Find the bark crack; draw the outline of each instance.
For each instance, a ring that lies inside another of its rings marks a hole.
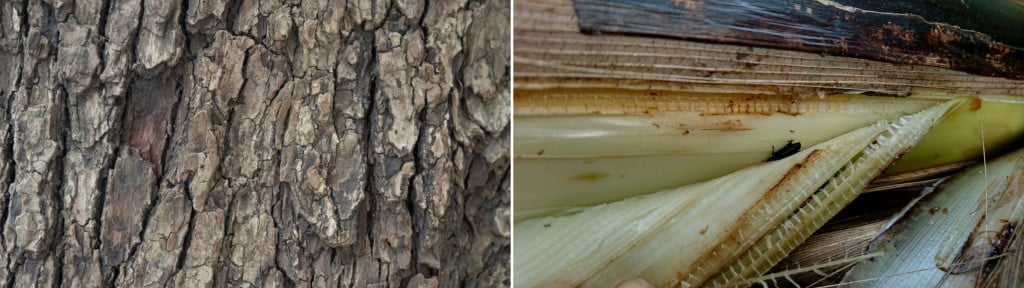
[[[432,127],[426,119],[431,107],[423,107],[418,113],[416,117],[421,125],[417,131],[420,134],[416,141],[411,149],[414,170],[409,179],[412,184],[407,186],[408,192],[406,199],[406,207],[411,216],[412,235],[411,240],[411,264],[414,267],[413,272],[421,274],[426,271],[421,271],[419,256],[421,252],[422,244],[426,239],[427,228],[426,211],[417,207],[417,203],[418,192],[424,192],[424,197],[428,197],[427,203],[431,203],[428,195],[423,191],[417,191],[415,183],[418,176],[422,174],[421,167],[432,169],[422,162],[420,153],[425,153],[424,139],[430,136],[429,131]]]
[[[419,15],[417,17],[418,20],[415,26],[415,27],[419,27],[421,30],[426,30],[426,26],[424,25],[426,16],[425,18],[426,11],[430,11],[432,3],[432,1],[423,1],[423,8],[419,11]],[[423,31],[425,36],[427,31]],[[468,6],[468,2],[467,0],[467,4]]]
[[[134,32],[134,36],[130,38],[130,45],[126,46],[131,48],[129,53],[127,53],[128,63],[135,63],[137,59],[137,49],[140,36],[143,29],[147,29],[144,27],[144,15],[146,14],[146,10],[145,0],[139,0],[139,6],[140,6],[136,24],[137,26]],[[130,87],[132,81],[137,75],[134,68],[130,64],[126,73],[130,74],[129,80],[125,85],[125,87]],[[126,98],[126,103],[130,103],[127,100]]]
[[[167,182],[167,171],[173,171],[170,154],[174,137],[173,136],[176,132],[180,110],[185,103],[184,89],[182,82],[177,82],[175,86],[177,101],[173,104],[174,110],[171,114],[164,146],[161,157],[162,167],[156,183],[157,188],[154,192],[155,195],[161,195],[162,187]],[[188,190],[189,185],[183,185],[182,194],[187,200],[187,206],[190,212],[187,226],[181,249],[177,258],[175,266],[177,271],[170,271],[169,275],[182,270],[191,241],[195,211],[192,204],[192,199]],[[146,229],[145,221],[149,219],[144,219],[142,233],[144,236]],[[157,209],[151,206],[150,218]],[[176,75],[184,75],[179,71],[184,69],[180,65],[176,70],[180,72]],[[194,172],[189,178],[186,183],[191,182]],[[168,281],[173,281],[173,277],[168,277]],[[144,243],[140,236],[140,244]],[[168,283],[164,283],[166,287]],[[185,5],[182,7],[189,7]]]
[[[236,27],[238,19],[239,11],[241,7],[245,1],[227,1],[228,3],[224,13],[225,17],[224,22],[225,27],[222,30],[231,34],[237,34],[233,29]]]
[[[129,114],[127,110],[128,103],[131,103],[131,98],[135,97],[133,89],[128,89],[124,94],[124,103],[121,107],[121,118],[119,122],[120,128],[117,130],[121,132],[120,137],[110,137],[117,143],[111,143],[114,149],[104,169],[105,171],[101,174],[100,183],[98,184],[99,194],[97,208],[94,213],[96,223],[95,234],[98,247],[103,247],[104,238],[99,235],[102,235],[103,219],[102,215],[106,208],[107,196],[109,193],[109,185],[110,177],[119,158],[125,142],[126,133],[122,132],[128,127],[127,119]],[[117,269],[112,269],[114,275],[103,275],[103,281],[105,286],[113,286],[118,276]],[[98,257],[99,267],[107,267],[105,262],[104,257]]]
[[[187,192],[182,194],[188,199],[189,212],[190,212],[187,226],[182,245],[181,251],[178,256],[175,266],[178,272],[183,270],[187,259],[187,255],[190,248],[195,228],[196,210],[191,206],[192,200],[189,196],[189,185],[183,185],[183,190]]]
[[[376,53],[369,53],[370,57],[367,66],[370,73],[368,76],[370,85],[368,85],[367,102],[369,105],[364,118],[365,122],[364,137],[369,145],[363,145],[366,164],[367,177],[366,186],[364,190],[367,203],[366,220],[368,240],[368,247],[374,247],[374,239],[373,235],[375,223],[374,215],[375,215],[377,200],[374,192],[377,188],[377,184],[372,174],[375,166],[373,146],[376,137],[373,128],[375,123],[374,116],[378,112],[375,104],[376,98],[376,94],[380,91],[377,84],[378,77],[379,65]],[[376,51],[376,45],[375,41],[368,41],[369,45],[369,51]]]
[[[1,171],[8,177],[6,182],[5,191],[0,191],[0,195],[4,196],[2,200],[4,207],[10,207],[10,201],[11,195],[9,192],[11,187],[15,182],[16,170],[14,166],[9,164],[15,164],[14,147],[15,140],[14,135],[13,113],[12,108],[14,98],[12,94],[7,100],[5,115],[7,119],[7,137],[5,147],[8,158],[3,160],[8,164],[7,171]],[[0,217],[0,228],[6,225],[8,216],[11,212],[6,210]],[[2,228],[0,231],[0,248],[6,241],[6,237]],[[7,267],[2,267],[3,269],[7,269]]]
[[[191,62],[196,58],[192,54],[192,50],[190,46],[191,41],[191,37],[181,37],[182,41],[181,47],[183,47],[183,54],[181,58],[176,65],[177,69],[174,70],[180,70],[182,66],[181,64]],[[180,7],[178,13],[178,22],[179,28],[184,32],[181,33],[187,33],[188,29],[187,20],[188,9],[190,6],[190,0],[182,0]],[[184,75],[182,74],[175,74],[178,75]]]
[[[258,123],[266,123],[266,117],[270,116],[269,110],[275,106],[274,104],[279,97],[282,90],[289,82],[293,82],[296,78],[289,76],[288,80],[284,81],[270,93],[271,97],[267,102],[269,105],[263,109],[263,113],[260,113],[260,117]],[[287,112],[290,117],[291,109],[291,105],[288,105]],[[286,117],[285,120],[286,121],[284,127],[288,127],[287,122],[289,117]],[[258,169],[262,169],[262,166]]]
[[[28,39],[30,26],[29,21],[29,4],[27,0],[21,0],[22,5],[21,10],[22,14],[20,18],[22,27],[21,31],[22,33],[23,39]]]
[[[8,273],[8,275],[10,275],[9,281],[6,283],[5,288],[15,288],[14,285],[16,282],[16,278],[17,280],[18,273]],[[7,271],[14,272],[14,270],[13,270],[9,270]],[[7,267],[3,267],[6,269],[7,269]]]
[[[107,56],[101,51],[106,51],[106,45],[108,41],[106,37],[106,31],[107,23],[113,1],[101,1],[102,3],[99,12],[96,28],[97,34],[99,39],[96,43],[97,51],[100,51],[99,55],[101,58]],[[106,59],[102,59],[98,62],[98,66],[96,69],[97,73],[93,73],[93,77],[96,78],[94,83],[101,83],[102,86],[106,86],[100,78],[100,73],[106,69]]]
[[[22,1],[22,6],[19,12],[21,23],[19,23],[22,34],[21,44],[16,50],[21,57],[19,67],[21,71],[16,71],[18,72],[11,92],[7,99],[8,100],[7,107],[9,116],[14,114],[11,110],[13,99],[18,87],[21,87],[24,74],[24,65],[27,54],[24,49],[25,45],[24,40],[28,38],[29,25],[28,8],[28,1]],[[14,117],[8,117],[8,124],[10,124]],[[14,163],[12,161],[7,163]]]
[[[178,122],[179,111],[184,101],[184,89],[183,85],[180,81],[175,84],[175,93],[176,101],[171,105],[175,111],[170,112],[170,117],[167,128],[167,134],[164,139],[165,143],[161,152],[161,163],[163,167],[157,167],[160,174],[156,176],[158,180],[156,186],[158,192],[161,186],[167,181],[166,177],[167,171],[171,171],[173,167],[169,167],[171,160],[171,149],[176,146],[172,144],[174,139],[173,135],[175,134]],[[173,74],[181,75],[185,73],[178,72]],[[179,65],[178,70],[182,70]]]
[[[288,271],[282,267],[278,257],[282,252],[281,244],[283,243],[280,230],[281,225],[278,222],[278,217],[274,217],[275,214],[279,215],[283,212],[280,211],[282,204],[289,195],[285,195],[285,193],[279,193],[278,197],[274,199],[275,203],[272,205],[271,212],[271,220],[278,229],[277,235],[275,235],[274,252],[273,269],[277,270],[280,275],[282,275],[282,280],[285,281],[285,287],[295,287],[295,281],[292,280],[285,271]],[[284,191],[285,183],[278,182],[278,191]],[[277,149],[278,159],[276,167],[280,167],[281,163],[280,156],[280,149]],[[279,179],[280,168],[275,168],[275,178]]]
[[[59,263],[64,257],[65,250],[62,246],[65,232],[64,224],[66,220],[63,211],[65,211],[62,199],[62,192],[66,186],[68,181],[61,179],[50,193],[55,206],[54,209],[56,216],[52,227],[53,239],[50,243],[50,250],[55,258],[55,262]],[[60,151],[56,158],[55,165],[52,169],[51,175],[55,175],[59,172],[62,177],[65,170],[69,145],[71,136],[69,130],[71,126],[70,115],[70,95],[64,86],[60,85],[59,91],[62,91],[62,114],[59,119],[61,124],[61,138]],[[55,277],[55,283],[63,283],[63,269],[54,269]]]
[[[143,215],[145,215],[140,221],[141,228],[138,232],[138,241],[132,244],[127,257],[122,262],[118,270],[126,268],[127,266],[131,266],[137,254],[138,248],[146,242],[146,232],[150,223],[150,220],[156,215],[156,203],[160,203],[161,196],[159,192],[159,189],[160,184],[158,180],[154,185],[157,187],[149,187],[155,190],[151,192],[150,198],[143,209]]]

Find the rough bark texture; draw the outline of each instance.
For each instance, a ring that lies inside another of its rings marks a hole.
[[[507,286],[509,282],[509,0],[455,0],[451,1],[387,0],[0,0],[0,249],[0,287],[182,286],[187,287],[400,287]]]

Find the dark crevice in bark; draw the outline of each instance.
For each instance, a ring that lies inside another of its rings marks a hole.
[[[275,164],[274,175],[275,179],[281,179],[280,170],[282,160],[281,159],[282,153],[280,148],[275,150],[275,159],[278,161]],[[283,118],[283,124],[279,127],[283,127],[286,131],[290,125],[291,116],[293,111],[290,104],[285,110],[285,115]],[[287,197],[286,193],[281,193],[283,197]],[[277,224],[276,219],[274,219],[275,225]],[[283,86],[277,90],[283,89]],[[280,192],[285,190],[279,189]],[[279,182],[279,184],[284,184]],[[286,84],[288,81],[285,81]],[[282,139],[282,143],[284,142]],[[270,101],[273,102],[273,100]],[[281,188],[281,186],[278,187]]]
[[[189,215],[188,222],[181,249],[175,264],[175,274],[183,271],[194,233],[196,216],[197,212],[194,207],[194,201],[190,185],[194,179],[195,173],[190,173],[187,178],[183,183],[175,183],[175,185],[180,185],[183,196],[187,199],[187,207],[189,210]],[[184,94],[184,91],[179,91],[182,93],[177,104],[173,123],[177,124],[179,113],[185,113],[180,110],[188,110],[188,103],[187,98]],[[164,164],[165,162],[165,171],[173,171],[171,165],[173,165],[165,152]],[[171,276],[168,281],[174,281],[175,276]],[[166,282],[164,286],[170,286]],[[168,139],[174,139],[173,136]]]
[[[473,158],[467,156],[463,159],[468,162],[464,165],[470,166],[465,168],[465,172],[457,179],[454,181],[459,181],[458,187],[462,187],[463,193],[459,195],[464,195],[469,189],[469,179],[470,177],[469,172],[472,165]],[[451,114],[456,114],[456,113],[464,115],[468,113],[463,107],[465,106],[461,103],[457,103],[460,99],[455,97],[454,92],[449,94],[449,101],[450,105],[447,109],[452,110],[456,110],[459,112],[452,111]],[[449,123],[449,131],[451,139],[458,139],[455,134],[458,128],[456,124],[457,119],[452,119]],[[465,150],[473,151],[472,147],[468,147],[467,145],[457,141],[453,143],[460,143],[456,146]],[[453,87],[452,90],[457,89]]]
[[[20,11],[22,15],[20,15],[20,22],[22,37],[18,44],[20,44],[16,51],[19,51],[15,55],[22,56],[18,60],[22,62],[18,65],[19,71],[9,71],[12,73],[16,73],[16,77],[14,86],[8,89],[12,89],[7,99],[8,124],[10,125],[13,120],[13,112],[11,111],[13,102],[14,95],[18,89],[18,87],[22,87],[22,80],[24,76],[23,70],[24,70],[25,59],[28,55],[24,48],[26,46],[24,42],[28,37],[29,26],[28,7],[27,1],[21,1],[22,5]],[[7,163],[13,163],[13,157],[12,161]],[[13,150],[7,150],[10,151],[13,153]],[[1,226],[4,223],[0,223]]]
[[[154,216],[156,211],[155,206],[160,200],[160,193],[153,191],[150,199],[143,210],[143,215],[145,215],[140,221],[141,228],[138,233],[138,242],[131,245],[128,255],[118,268],[118,270],[123,269],[127,266],[132,265],[133,260],[136,258],[139,247],[143,245],[146,241],[145,235],[150,221]],[[156,186],[160,186],[157,182]]]
[[[403,275],[403,286],[408,286],[407,282],[410,278],[409,276],[417,274],[428,274],[418,270],[424,268],[418,265],[419,261],[420,244],[423,239],[424,228],[426,225],[423,211],[416,208],[416,202],[414,185],[408,185],[408,196],[406,199],[406,209],[408,209],[411,216],[411,234],[410,252],[411,256],[410,265],[415,268],[412,268],[407,275]],[[415,177],[419,172],[419,168],[415,168],[417,171],[410,177],[410,181],[414,181]]]
[[[355,287],[357,278],[357,276],[360,271],[358,267],[358,259],[350,259],[350,267],[352,267],[352,273],[350,273],[348,279],[348,283],[353,284],[345,288],[351,287]],[[355,248],[353,250],[357,251]]]
[[[170,113],[170,117],[168,129],[168,134],[165,139],[165,144],[163,148],[161,160],[163,164],[162,170],[156,183],[157,188],[154,194],[160,196],[162,188],[167,181],[167,171],[174,171],[171,162],[171,149],[177,145],[172,145],[178,122],[179,113],[183,106],[187,105],[183,84],[179,81],[175,85],[177,101],[173,104],[174,110]],[[188,190],[188,185],[183,185],[182,193],[187,200],[187,206],[190,212],[189,216],[188,223],[182,245],[182,249],[179,253],[175,266],[178,271],[182,269],[191,240],[193,227],[193,220],[195,216],[195,211],[192,204],[192,199]],[[178,66],[176,75],[185,75],[183,66]],[[185,183],[190,183],[192,179],[193,175],[189,175],[189,179]],[[173,277],[169,277],[168,281],[172,281]],[[188,7],[187,5],[182,7]]]
[[[112,269],[110,278],[109,283],[104,283],[104,286],[109,287],[116,287],[116,285],[115,284],[120,275],[120,269]]]
[[[237,25],[239,12],[245,0],[228,0],[225,9],[224,13],[225,17],[224,22],[225,28],[224,26],[223,30],[235,36],[238,36],[239,32],[234,29]],[[248,37],[257,42],[253,37]]]
[[[93,249],[98,252],[103,246],[102,228],[103,230],[103,212],[105,211],[110,177],[119,158],[123,144],[123,139],[127,116],[126,109],[131,100],[132,92],[130,90],[114,97],[122,99],[119,101],[114,101],[114,105],[111,109],[111,116],[116,115],[121,119],[112,123],[116,126],[105,132],[101,138],[109,139],[112,150],[105,158],[103,166],[98,174],[97,185],[98,194],[94,199],[93,205],[95,208],[91,220],[96,223],[92,232],[94,236]],[[116,270],[114,275],[101,275],[102,279],[99,281],[106,286],[110,286],[115,282],[116,277]],[[98,267],[105,267],[105,262],[104,257],[97,257]],[[98,27],[98,31],[105,31],[105,25]],[[104,14],[101,23],[107,18],[106,14]],[[126,85],[130,85],[130,80],[128,80]],[[105,12],[111,8],[104,8]],[[100,66],[105,63],[101,60]],[[109,6],[109,3],[103,4]]]
[[[141,220],[142,229],[139,230],[138,235],[138,242],[131,245],[131,248],[128,249],[128,254],[122,262],[121,260],[121,265],[117,266],[115,271],[119,271],[125,269],[125,266],[131,265],[133,259],[135,259],[135,254],[138,250],[138,247],[145,243],[145,230],[153,215],[154,210],[153,207],[157,200],[151,198],[150,203],[146,203],[145,207],[142,214],[145,215]],[[116,281],[113,283],[117,283]]]
[[[173,141],[178,122],[179,110],[183,108],[179,107],[187,104],[185,100],[185,90],[182,82],[178,81],[175,85],[175,93],[176,101],[170,106],[174,108],[169,114],[170,119],[168,119],[167,134],[164,139],[164,145],[161,154],[161,162],[163,167],[155,167],[159,169],[159,175],[157,175],[156,193],[157,195],[163,185],[167,180],[167,172],[172,170],[171,163],[171,152],[175,146]],[[186,75],[180,65],[173,75]],[[180,76],[175,77],[179,78]]]
[[[16,278],[18,275],[17,271],[14,269],[10,269],[8,275],[10,276],[9,281],[5,284],[5,288],[15,288],[14,285],[16,282]],[[12,265],[13,267],[17,267],[17,265]],[[7,266],[2,268],[7,269]]]
[[[226,119],[222,122],[224,135],[217,135],[222,137],[218,138],[217,148],[219,157],[212,180],[216,180],[217,182],[226,183],[224,189],[231,189],[230,184],[230,179],[223,175],[224,163],[227,159],[228,152],[231,151],[231,143],[228,136],[231,132],[231,127],[235,119],[235,108],[246,86],[249,85],[249,80],[246,76],[245,72],[248,66],[251,57],[250,52],[254,46],[246,49],[243,53],[241,62],[241,79],[242,83],[239,86],[237,94],[229,96],[223,95],[230,98],[225,108],[228,111],[223,111],[219,109],[210,109],[214,113],[218,113],[217,118]],[[226,199],[225,203],[211,202],[224,210],[224,217],[230,217],[232,199]],[[223,232],[225,240],[228,236],[230,222],[225,218]],[[208,194],[219,184],[215,184],[208,192],[207,198],[212,197]],[[222,251],[227,251],[228,245],[224,243]],[[189,198],[192,199],[191,190],[188,190]],[[210,199],[207,199],[207,205],[210,205]],[[206,211],[198,211],[205,212],[212,210],[207,207]],[[223,203],[224,207],[217,205]],[[190,179],[187,183],[192,183]],[[231,192],[232,198],[234,194]]]
[[[96,69],[97,73],[93,73],[94,83],[104,83],[100,78],[100,74],[106,69],[106,61],[103,61],[105,56],[103,52],[106,48],[107,39],[106,36],[106,27],[111,7],[112,0],[110,1],[101,1],[101,7],[98,13],[99,18],[96,27],[96,32],[98,36],[98,41],[94,41],[101,58]],[[101,89],[99,94],[103,94],[103,90]]]
[[[130,104],[136,96],[133,86],[137,76],[129,64],[124,71],[125,75],[120,75],[124,82],[120,84],[125,88],[120,96],[122,100],[116,109],[120,110],[120,120],[116,123],[120,125],[116,130],[115,134],[110,136],[112,143],[113,150],[105,166],[98,185],[99,193],[97,208],[95,214],[96,227],[95,231],[97,251],[103,247],[102,229],[103,225],[103,213],[106,209],[107,197],[109,193],[110,178],[124,147],[127,143],[127,129],[129,125],[128,117]],[[142,23],[145,9],[144,0],[139,3],[140,7],[136,22],[141,27],[136,27],[133,36],[129,38],[125,46],[126,59],[128,63],[135,63],[135,54]],[[120,273],[120,267],[111,267],[109,275],[103,274],[102,268],[107,266],[103,257],[99,256],[98,260],[103,279],[101,281],[105,287],[114,287]],[[102,16],[103,21],[107,21],[109,13]],[[106,25],[97,28],[102,31],[106,31]],[[107,4],[109,9],[113,9],[113,5]],[[106,58],[101,64],[106,62]],[[105,57],[105,54],[100,54]]]
[[[56,59],[57,50],[56,47],[59,42],[60,44],[58,25],[60,22],[57,18],[58,11],[44,1],[47,5],[40,5],[46,17],[42,27],[38,27],[51,46],[49,50],[49,55],[52,59]],[[51,71],[50,73],[55,73],[55,71]]]
[[[289,79],[284,81],[278,86],[272,90],[270,99],[266,102],[270,104],[265,107],[260,115],[261,117],[258,122],[262,123],[266,122],[266,117],[272,117],[272,116],[269,110],[275,106],[274,104],[279,97],[283,89],[288,83],[293,82],[296,78],[288,76]],[[287,105],[288,107],[286,112],[290,116],[285,118],[285,125],[282,127],[289,127],[287,124],[288,118],[290,117],[291,109],[291,105]],[[254,174],[258,174],[263,169],[263,165],[260,165],[254,173]],[[291,66],[289,62],[288,67],[289,65],[288,71],[291,71]],[[278,160],[278,165],[280,165],[280,160]],[[271,133],[271,131],[267,131],[267,133]],[[276,167],[281,167],[279,166],[273,166]]]
[[[283,209],[282,205],[286,205],[288,195],[292,192],[285,192],[287,188],[285,183],[279,181],[278,186],[279,193],[277,199],[275,199],[271,209],[271,218],[274,223],[275,227],[282,227],[278,222],[278,219],[283,212],[281,210]],[[288,274],[289,273],[284,273],[285,269],[280,265],[280,261],[277,260],[282,250],[281,246],[283,237],[280,229],[275,236],[275,244],[274,249],[275,253],[275,257],[273,261],[274,266],[273,269],[279,270],[283,280],[291,282],[292,281]],[[280,149],[277,149],[277,155],[280,156]]]
[[[364,189],[367,209],[366,214],[367,240],[368,246],[371,250],[374,246],[374,231],[377,200],[375,196],[378,187],[373,172],[376,164],[373,155],[376,155],[373,150],[373,146],[378,133],[374,132],[376,114],[378,113],[375,102],[376,100],[376,95],[379,91],[378,83],[378,77],[379,65],[376,50],[376,43],[373,39],[372,33],[369,34],[370,41],[362,42],[370,46],[368,48],[370,58],[367,65],[369,83],[366,103],[369,103],[365,115],[365,121],[364,137],[360,138],[365,140],[368,145],[364,145],[364,153],[366,160],[366,185]]]
[[[13,164],[15,163],[14,147],[15,141],[14,133],[13,114],[12,107],[14,99],[13,95],[7,99],[7,105],[4,112],[7,119],[7,136],[5,148],[7,152],[8,159],[3,159],[8,165],[7,170],[1,172],[7,175],[6,191],[0,191],[0,195],[3,195],[2,204],[6,211],[0,215],[0,248],[6,241],[6,236],[3,227],[6,225],[10,211],[5,207],[10,207],[11,193],[11,187],[14,183],[16,178],[16,170]],[[0,269],[5,269],[8,267],[0,267]]]
[[[188,253],[191,246],[196,223],[195,222],[197,212],[192,205],[192,199],[188,196],[190,193],[188,185],[182,185],[185,192],[185,197],[189,199],[188,203],[189,215],[188,223],[182,245],[181,251],[178,256],[175,266],[177,274],[181,272],[184,268]],[[170,277],[172,281],[174,277]]]
[[[225,200],[227,201],[224,208],[224,224],[220,251],[231,251],[231,242],[234,234],[231,233],[233,204],[235,195],[232,193],[230,198]],[[214,287],[226,287],[226,284],[230,281],[227,274],[230,270],[228,266],[232,265],[230,262],[229,255],[221,253],[218,258],[216,264],[212,267],[215,275],[220,275],[222,276],[214,279]],[[225,184],[227,185],[226,189],[231,189],[230,184]]]
[[[138,249],[146,242],[146,232],[150,221],[154,216],[156,211],[155,206],[160,200],[159,183],[155,183],[157,189],[151,192],[151,197],[148,203],[145,204],[145,208],[143,208],[143,215],[145,215],[140,221],[141,228],[138,233],[138,242],[132,244],[127,257],[122,262],[120,266],[117,270],[123,269],[127,266],[131,266],[133,261],[137,256]]]
[[[3,205],[3,207],[10,207],[10,202],[11,198],[9,193],[6,191],[2,191],[0,194],[0,205]],[[8,215],[10,211],[5,210],[5,213],[0,214],[0,227],[6,226]],[[6,237],[2,228],[0,228],[0,244],[6,243]],[[6,174],[13,179],[13,169],[8,169],[8,171],[2,171]],[[11,184],[13,184],[13,180],[8,180],[8,184],[7,185],[9,191]],[[0,267],[0,269],[6,269],[6,267]],[[0,249],[4,246],[0,245]],[[0,251],[1,253],[6,251]]]
[[[215,275],[221,275],[221,277],[215,278],[214,283],[215,281],[214,287],[224,287],[232,280],[227,277],[230,271],[229,266],[233,265],[229,259],[230,255],[225,254],[231,252],[231,242],[233,239],[233,233],[231,233],[233,205],[235,195],[231,194],[224,209],[224,224],[220,251],[225,251],[219,255],[216,263],[213,268]],[[227,189],[231,189],[231,187],[227,187]]]
[[[472,95],[470,91],[465,86],[461,78],[463,66],[464,59],[466,51],[464,49],[457,52],[452,58],[452,66],[454,70],[452,73],[456,79],[453,79],[452,84],[452,90],[456,90],[460,92],[461,98],[458,100],[464,100],[468,96]],[[463,115],[468,115],[469,111],[465,111],[465,105],[460,105],[464,110],[462,111]],[[472,121],[473,117],[467,117]],[[476,123],[474,119],[474,123]]]
[[[99,18],[97,24],[97,33],[100,37],[100,40],[98,44],[98,51],[104,51],[105,46],[106,42],[106,29],[108,18],[110,14],[111,7],[114,0],[109,1],[101,1],[101,6],[98,13]],[[104,67],[101,66],[104,64],[101,60],[99,71],[102,71]]]
[[[223,203],[214,202],[214,204],[221,204],[225,207],[217,207],[223,209],[223,218],[222,236],[219,250],[225,252],[219,254],[217,261],[212,267],[214,275],[222,275],[214,278],[214,287],[223,287],[232,282],[231,279],[227,279],[227,273],[231,271],[228,267],[233,265],[229,259],[230,255],[224,254],[229,252],[232,248],[231,244],[234,236],[232,231],[233,221],[233,212],[236,193],[226,191],[235,191],[231,179],[224,175],[224,163],[229,157],[227,152],[231,151],[231,147],[230,135],[236,115],[235,107],[238,103],[246,86],[249,85],[249,80],[246,76],[246,72],[248,68],[248,62],[251,57],[250,52],[255,46],[246,49],[243,53],[242,65],[241,66],[242,83],[239,88],[237,95],[229,100],[227,106],[227,118],[224,124],[224,133],[219,146],[221,148],[218,166],[217,178],[219,183],[209,192],[218,191],[216,187],[220,186],[221,191],[228,194]],[[217,113],[222,113],[219,109]]]
[[[110,158],[101,176],[98,188],[100,193],[95,214],[96,228],[95,232],[97,244],[97,247],[103,247],[103,240],[102,233],[103,219],[102,215],[106,207],[107,197],[109,193],[109,179],[120,156],[121,151],[126,143],[125,137],[128,137],[124,132],[128,127],[128,109],[129,105],[132,101],[132,97],[135,97],[133,89],[127,89],[124,94],[124,103],[121,107],[121,118],[119,122],[120,126],[117,130],[119,134],[110,138],[117,143],[112,143],[114,148]],[[118,269],[111,269],[113,275],[103,275],[103,280],[104,286],[111,287],[113,286],[118,276]],[[99,267],[106,267],[104,257],[98,257]],[[127,85],[132,85],[130,80]]]
[[[238,93],[229,99],[228,104],[225,108],[229,110],[227,120],[225,123],[225,136],[222,142],[224,149],[221,155],[227,155],[226,152],[230,151],[230,141],[228,141],[226,135],[231,133],[230,127],[234,120],[234,109],[242,95],[243,91],[249,84],[249,80],[246,74],[250,60],[254,56],[250,54],[256,46],[252,46],[243,51],[241,70],[242,82],[238,89]],[[218,111],[219,114],[224,111]]]
[[[420,154],[425,150],[424,145],[425,139],[430,137],[429,128],[433,128],[428,124],[427,115],[430,111],[431,107],[425,107],[421,109],[416,117],[421,125],[418,130],[419,136],[411,149],[413,158],[414,171],[409,180],[412,184],[407,187],[408,191],[406,201],[406,205],[412,218],[412,223],[411,264],[415,273],[424,274],[429,277],[430,271],[425,271],[423,265],[419,265],[420,261],[419,256],[421,252],[421,243],[425,242],[428,228],[426,210],[418,208],[417,201],[418,192],[426,192],[415,189],[416,178],[422,174],[421,167],[432,164],[420,165],[424,163]],[[425,203],[431,203],[430,199],[431,195],[423,195],[428,198]],[[426,190],[426,185],[420,185]],[[407,280],[412,279],[407,277]]]
[[[160,188],[164,178],[164,169],[153,164],[152,160],[147,160],[150,164],[150,169],[154,170],[157,181],[156,180],[153,187],[148,187],[151,189],[150,198],[143,209],[143,215],[146,215],[140,221],[141,228],[138,233],[138,242],[133,244],[128,255],[122,263],[122,269],[126,266],[131,265],[132,259],[135,259],[139,247],[146,242],[146,232],[150,223],[156,212],[156,206],[160,201],[161,197]],[[169,121],[168,134],[162,135],[165,137],[155,140],[164,142],[161,158],[163,163],[167,163],[167,153],[170,146],[168,142],[173,132],[174,124],[173,119],[177,116],[172,112],[169,119],[163,119]],[[171,106],[176,107],[180,101],[181,91],[180,82],[176,82],[173,85],[177,91],[168,95],[177,95],[178,97]],[[132,90],[141,89],[145,86],[150,85],[144,81],[139,85],[132,88]],[[167,77],[173,75],[181,75],[175,72],[167,75],[156,77]],[[143,97],[155,97],[152,95],[147,95]],[[132,107],[134,109],[140,109],[142,108]],[[157,122],[162,119],[157,119]]]
[[[182,0],[179,9],[177,22],[178,21],[179,28],[185,36],[181,37],[183,42],[181,45],[183,54],[178,61],[174,70],[181,70],[185,63],[192,62],[195,58],[190,47],[191,41],[193,37],[189,36],[204,37],[206,36],[195,34],[189,35],[188,27],[186,19],[187,19],[187,11],[190,6],[190,0]],[[178,79],[182,79],[183,73],[178,74]]]
[[[297,71],[293,65],[298,51],[301,45],[298,40],[299,38],[298,33],[294,22],[288,30],[288,35],[285,39],[285,42],[282,49],[278,55],[286,58],[286,63],[290,66],[287,70],[289,74],[289,78],[293,80],[297,78],[304,78],[308,75],[305,70]],[[301,7],[294,5],[287,5],[292,9],[301,9]],[[315,68],[312,70],[322,71]]]
[[[55,165],[52,169],[52,175],[58,175],[55,180],[59,180],[51,196],[54,203],[54,213],[57,215],[52,228],[53,237],[49,245],[55,259],[55,267],[61,267],[63,263],[65,249],[62,240],[65,239],[65,229],[64,224],[67,220],[64,213],[65,209],[62,195],[69,179],[63,179],[67,158],[67,156],[71,141],[71,126],[70,111],[71,107],[70,100],[70,95],[62,84],[60,90],[63,97],[58,96],[62,101],[62,115],[60,115],[58,123],[62,124],[60,129],[61,137],[60,151],[56,158]],[[55,268],[55,280],[53,283],[57,288],[63,281],[63,269]]]
[[[280,271],[278,271],[282,276],[281,280],[282,278],[283,283],[282,284],[284,288],[292,288],[297,287],[297,284],[285,275],[280,269],[281,268],[274,268]]]
[[[21,29],[23,40],[28,39],[30,23],[29,25],[29,4],[27,0],[21,1],[22,6],[20,10],[23,13],[20,15],[21,25],[22,29]]]
[[[423,35],[428,35],[426,30],[427,26],[428,25],[424,25],[427,11],[430,11],[432,3],[432,1],[423,1],[423,7],[418,16],[417,15],[418,20],[414,27],[418,27],[421,31],[422,29]]]
[[[144,15],[146,14],[145,5],[146,0],[139,0],[139,10],[137,22],[133,36],[129,38],[129,41],[125,47],[130,47],[127,51],[128,63],[136,63],[138,40],[142,30],[146,28],[143,25]],[[132,65],[128,65],[127,69],[124,72],[128,75],[123,75],[127,78],[129,77],[133,80],[139,76],[135,69]],[[125,90],[131,90],[132,81],[127,81],[124,85],[127,89]],[[130,103],[126,99],[125,103]],[[113,1],[122,1],[120,0],[110,0]]]
[[[112,170],[121,146],[117,144],[114,149],[114,153],[112,153],[104,167],[97,185],[100,194],[96,198],[97,203],[94,204],[96,208],[93,214],[93,219],[96,223],[95,228],[93,232],[96,237],[95,249],[99,250],[103,243],[102,237],[100,237],[102,229],[102,216],[105,206],[105,201],[107,193],[107,187],[109,179],[109,175]],[[102,268],[103,265],[103,257],[99,257],[99,263]]]
[[[284,183],[279,183],[278,188],[279,194],[274,204],[271,209],[271,219],[277,230],[275,237],[273,267],[281,276],[284,287],[297,287],[297,282],[289,277],[288,273],[285,273],[286,269],[280,265],[279,257],[282,252],[282,245],[284,243],[282,235],[283,231],[282,225],[277,221],[282,212],[283,206],[289,196],[284,192],[286,188]],[[292,244],[295,245],[302,245],[300,244]]]
[[[278,220],[283,212],[281,211],[291,193],[294,193],[285,183],[278,181],[277,186],[278,193],[276,198],[271,206],[270,213],[270,218],[276,230],[274,248],[274,256],[272,269],[277,270],[280,275],[285,287],[296,287],[286,270],[280,264],[278,258],[284,249],[281,248],[282,242],[282,234],[284,230]],[[281,147],[276,147],[274,158],[275,162],[272,167],[274,179],[281,179],[281,173],[282,157]],[[282,127],[287,130],[289,126],[292,110],[290,105],[286,109]],[[281,90],[291,80],[287,80],[282,82],[282,87],[278,88],[273,99],[269,103],[274,103]],[[263,111],[266,116],[269,107]],[[274,139],[283,143],[283,139]]]

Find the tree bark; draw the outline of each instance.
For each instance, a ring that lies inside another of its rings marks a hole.
[[[0,284],[4,287],[226,287],[402,287],[509,286],[510,176],[509,1],[330,0],[0,0],[0,248]]]

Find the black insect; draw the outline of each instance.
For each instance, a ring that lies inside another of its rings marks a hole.
[[[783,147],[776,151],[774,146],[772,146],[772,153],[770,157],[764,162],[779,160],[787,157],[796,153],[800,151],[801,147],[801,142],[793,142],[793,140],[789,140],[787,144]]]

